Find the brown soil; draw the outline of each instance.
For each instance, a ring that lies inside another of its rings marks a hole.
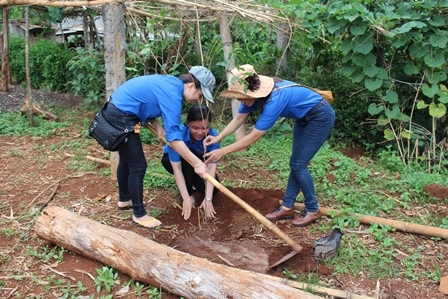
[[[221,264],[282,277],[285,269],[301,277],[313,277],[325,286],[378,298],[416,299],[425,298],[446,298],[438,292],[438,285],[430,280],[413,281],[404,279],[380,280],[370,279],[361,273],[357,276],[335,274],[331,268],[313,258],[312,241],[331,232],[318,230],[324,222],[332,221],[324,216],[318,223],[305,228],[294,228],[289,221],[281,221],[276,224],[282,231],[303,246],[303,251],[279,266],[269,269],[269,265],[291,251],[290,247],[232,200],[220,192],[213,199],[218,218],[204,222],[199,210],[195,209],[188,221],[183,220],[176,190],[167,189],[145,190],[145,200],[149,202],[148,211],[160,208],[163,212],[159,218],[165,225],[163,229],[155,231],[133,226],[130,221],[131,212],[116,211],[117,194],[116,181],[100,174],[107,166],[90,162],[95,170],[82,172],[75,166],[82,163],[71,148],[64,149],[64,143],[75,140],[86,143],[87,155],[103,158],[108,155],[92,140],[86,139],[82,131],[82,120],[72,128],[56,131],[53,136],[47,139],[25,137],[15,138],[0,136],[0,213],[3,223],[7,223],[10,229],[19,230],[20,234],[0,238],[0,298],[56,298],[63,295],[53,284],[49,289],[43,278],[53,275],[65,285],[69,282],[74,286],[78,280],[88,289],[82,295],[93,295],[98,299],[93,280],[89,275],[97,276],[96,270],[104,266],[100,262],[66,252],[62,263],[32,258],[27,247],[46,246],[33,232],[30,213],[35,212],[49,200],[55,186],[60,186],[49,204],[60,206],[120,229],[129,230],[181,251]],[[262,214],[272,211],[283,196],[283,190],[261,190],[247,183],[248,177],[243,173],[235,173],[224,165],[221,178],[235,182],[236,187],[228,189]],[[445,262],[448,252],[447,245],[433,247],[438,253],[441,271],[446,274],[448,266]],[[425,191],[442,199],[447,198],[448,191],[445,186],[426,186]],[[160,159],[161,145],[144,145],[147,159]],[[419,244],[425,241],[431,242],[430,238],[403,234],[402,242]],[[73,101],[63,104],[63,96],[53,93],[47,93],[47,99],[60,100],[60,104],[71,107]],[[131,278],[120,272],[120,280],[114,288],[114,294]],[[139,298],[135,292],[130,292],[122,298]],[[164,291],[162,298],[180,298]],[[362,156],[358,148],[353,148],[354,158]],[[269,178],[271,174],[266,172],[257,174]],[[5,99],[6,95],[0,93],[0,102]],[[360,233],[360,240],[367,236]],[[227,165],[229,161],[223,160],[222,164]],[[426,269],[426,265],[422,264],[420,269]],[[367,229],[361,225],[360,231]],[[345,154],[351,156],[348,149]],[[202,198],[196,194],[197,200]],[[106,295],[104,291],[99,295]]]

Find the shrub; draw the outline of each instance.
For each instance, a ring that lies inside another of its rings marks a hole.
[[[94,106],[99,104],[104,101],[105,95],[105,70],[104,53],[93,49],[83,50],[78,50],[68,63],[68,67],[72,80],[67,82],[68,89],[76,95],[79,95],[85,97],[85,106]]]

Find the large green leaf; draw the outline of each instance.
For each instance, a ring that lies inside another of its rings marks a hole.
[[[400,135],[402,135],[400,136],[407,139],[411,139],[412,134],[413,133],[407,130],[403,130],[405,131],[402,131]]]
[[[365,77],[363,72],[358,69],[352,74],[351,78],[352,82],[357,83],[361,82],[364,78]]]
[[[383,80],[379,79],[366,78],[365,83],[364,81],[364,86],[370,91],[374,91],[378,89],[382,86],[383,82]]]
[[[441,103],[437,104],[433,102],[429,105],[429,113],[432,117],[436,118],[440,118],[446,115],[446,109],[447,109],[445,105]]]
[[[410,75],[418,74],[419,73],[419,69],[416,66],[413,60],[408,60],[404,68],[404,70],[405,74]]]
[[[349,37],[344,40],[343,40],[340,48],[343,52],[347,53],[353,49],[355,45],[355,44],[352,37]]]
[[[384,115],[381,115],[377,120],[377,124],[381,126],[388,124],[390,121],[390,119]]]
[[[382,97],[382,99],[386,102],[391,103],[389,104],[394,104],[398,102],[398,96],[396,92],[392,90],[389,90],[386,96]]]
[[[447,80],[447,74],[444,72],[442,72],[438,71],[440,72],[435,72],[431,74],[427,75],[427,79],[428,83],[435,84],[442,82]]]
[[[438,85],[436,84],[432,84],[434,85],[429,86],[429,84],[425,83],[422,86],[422,91],[424,95],[430,98],[432,98],[438,93],[439,89]]]
[[[448,103],[448,90],[446,86],[442,84],[439,85],[439,89],[438,96],[439,94],[439,99],[438,99],[441,103],[446,104]]]
[[[345,21],[336,19],[337,18],[333,18],[328,22],[327,29],[329,33],[333,34],[338,31],[345,27],[346,23]]]
[[[366,76],[371,78],[375,77],[378,73],[379,72],[379,68],[374,65],[370,65],[370,66],[363,67],[363,71]]]
[[[375,65],[376,61],[376,60],[375,56],[371,53],[369,53],[366,55],[358,53],[353,53],[353,55],[351,57],[351,62],[356,65],[362,67],[366,66]]]
[[[392,110],[387,108],[385,110],[385,114],[388,118],[393,119],[400,120],[402,118],[401,115],[402,114],[400,108],[399,109],[398,105],[393,105],[392,108]]]
[[[440,48],[445,48],[447,44],[448,40],[448,36],[447,38],[446,33],[447,35],[446,31],[443,31],[441,35],[438,35],[434,34],[430,36],[429,40],[432,46]]]
[[[371,40],[369,39],[365,39],[365,37],[358,39],[355,41],[358,42],[353,49],[354,52],[357,53],[365,54],[365,55],[369,53],[373,50],[373,44]]]
[[[419,42],[415,42],[417,43],[413,43],[409,48],[409,54],[412,58],[417,59],[424,57],[428,52],[428,50],[426,46]]]
[[[382,132],[384,132],[384,137],[385,139],[390,141],[395,139],[395,135],[394,135],[392,130],[388,129],[386,129]]]
[[[345,64],[342,68],[342,73],[344,76],[349,77],[354,73],[354,71],[358,69],[358,68],[350,64]]]
[[[426,54],[424,58],[426,65],[432,68],[438,68],[443,66],[446,62],[444,55],[444,53],[440,51],[436,51],[438,52],[431,52]]]
[[[354,25],[350,26],[350,33],[356,36],[358,36],[364,34],[367,28],[368,28],[367,24],[361,24],[360,26]]]
[[[445,19],[440,15],[434,15],[433,18],[428,21],[429,24],[436,27],[440,27],[445,26]]]
[[[368,113],[371,115],[376,115],[383,111],[384,110],[384,106],[382,105],[378,105],[374,103],[371,103],[368,108]]]
[[[416,107],[418,108],[416,109],[422,110],[420,109],[424,109],[430,105],[428,104],[426,104],[423,100],[419,100],[417,103]]]
[[[413,21],[403,24],[401,27],[391,30],[392,33],[399,34],[407,33],[408,32],[415,28],[421,29],[427,26],[426,24],[420,21]]]

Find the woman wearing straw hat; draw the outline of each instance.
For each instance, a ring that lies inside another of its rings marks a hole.
[[[208,136],[206,140],[207,145],[216,143],[234,132],[240,127],[251,112],[258,109],[260,113],[254,128],[250,133],[234,143],[204,155],[207,159],[205,163],[212,163],[220,160],[222,156],[246,148],[260,139],[275,123],[280,116],[294,119],[292,151],[290,159],[290,173],[282,205],[266,215],[269,220],[274,221],[286,219],[293,219],[292,224],[299,227],[307,226],[321,217],[315,192],[313,179],[307,167],[309,162],[328,138],[334,126],[335,120],[335,113],[331,106],[317,93],[309,88],[290,81],[258,75],[252,65],[246,64],[231,70],[229,89],[219,95],[226,98],[235,98],[242,102],[237,115],[217,137]],[[294,220],[293,206],[300,191],[303,192],[305,208]]]
[[[180,128],[182,105],[183,98],[188,103],[199,102],[203,95],[208,101],[213,102],[212,92],[215,84],[215,78],[209,69],[201,66],[194,66],[188,72],[177,77],[170,75],[155,74],[136,77],[125,82],[112,93],[106,112],[107,119],[118,126],[127,128],[133,132],[128,136],[127,141],[119,151],[119,162],[117,170],[117,176],[119,195],[118,210],[133,209],[133,224],[142,227],[151,229],[159,227],[163,224],[158,219],[147,215],[143,201],[143,181],[147,166],[139,133],[141,123],[150,121],[157,130],[159,137],[165,136],[166,139],[176,151],[193,163],[195,172],[201,177],[205,178],[207,171],[207,166],[187,148],[184,142]],[[159,116],[163,121],[163,128],[158,121]]]

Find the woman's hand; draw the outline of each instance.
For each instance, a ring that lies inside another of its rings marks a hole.
[[[221,139],[220,135],[216,136],[213,136],[209,135],[204,139],[203,143],[204,141],[204,147],[211,145],[211,144],[215,144],[221,141]]]
[[[195,173],[203,179],[205,180],[206,178],[207,170],[208,170],[207,166],[203,163],[200,164],[194,167],[194,169]]]
[[[211,200],[205,199],[204,199],[200,207],[201,208],[203,209],[205,214],[206,218],[215,218],[216,212],[215,212],[213,204]]]
[[[188,220],[191,214],[191,211],[194,204],[195,200],[193,196],[191,196],[188,198],[183,200],[182,211],[182,215],[184,218],[184,220]]]
[[[205,156],[202,156],[206,159],[204,163],[206,164],[210,164],[219,161],[223,155],[222,149],[217,149],[203,155]]]

